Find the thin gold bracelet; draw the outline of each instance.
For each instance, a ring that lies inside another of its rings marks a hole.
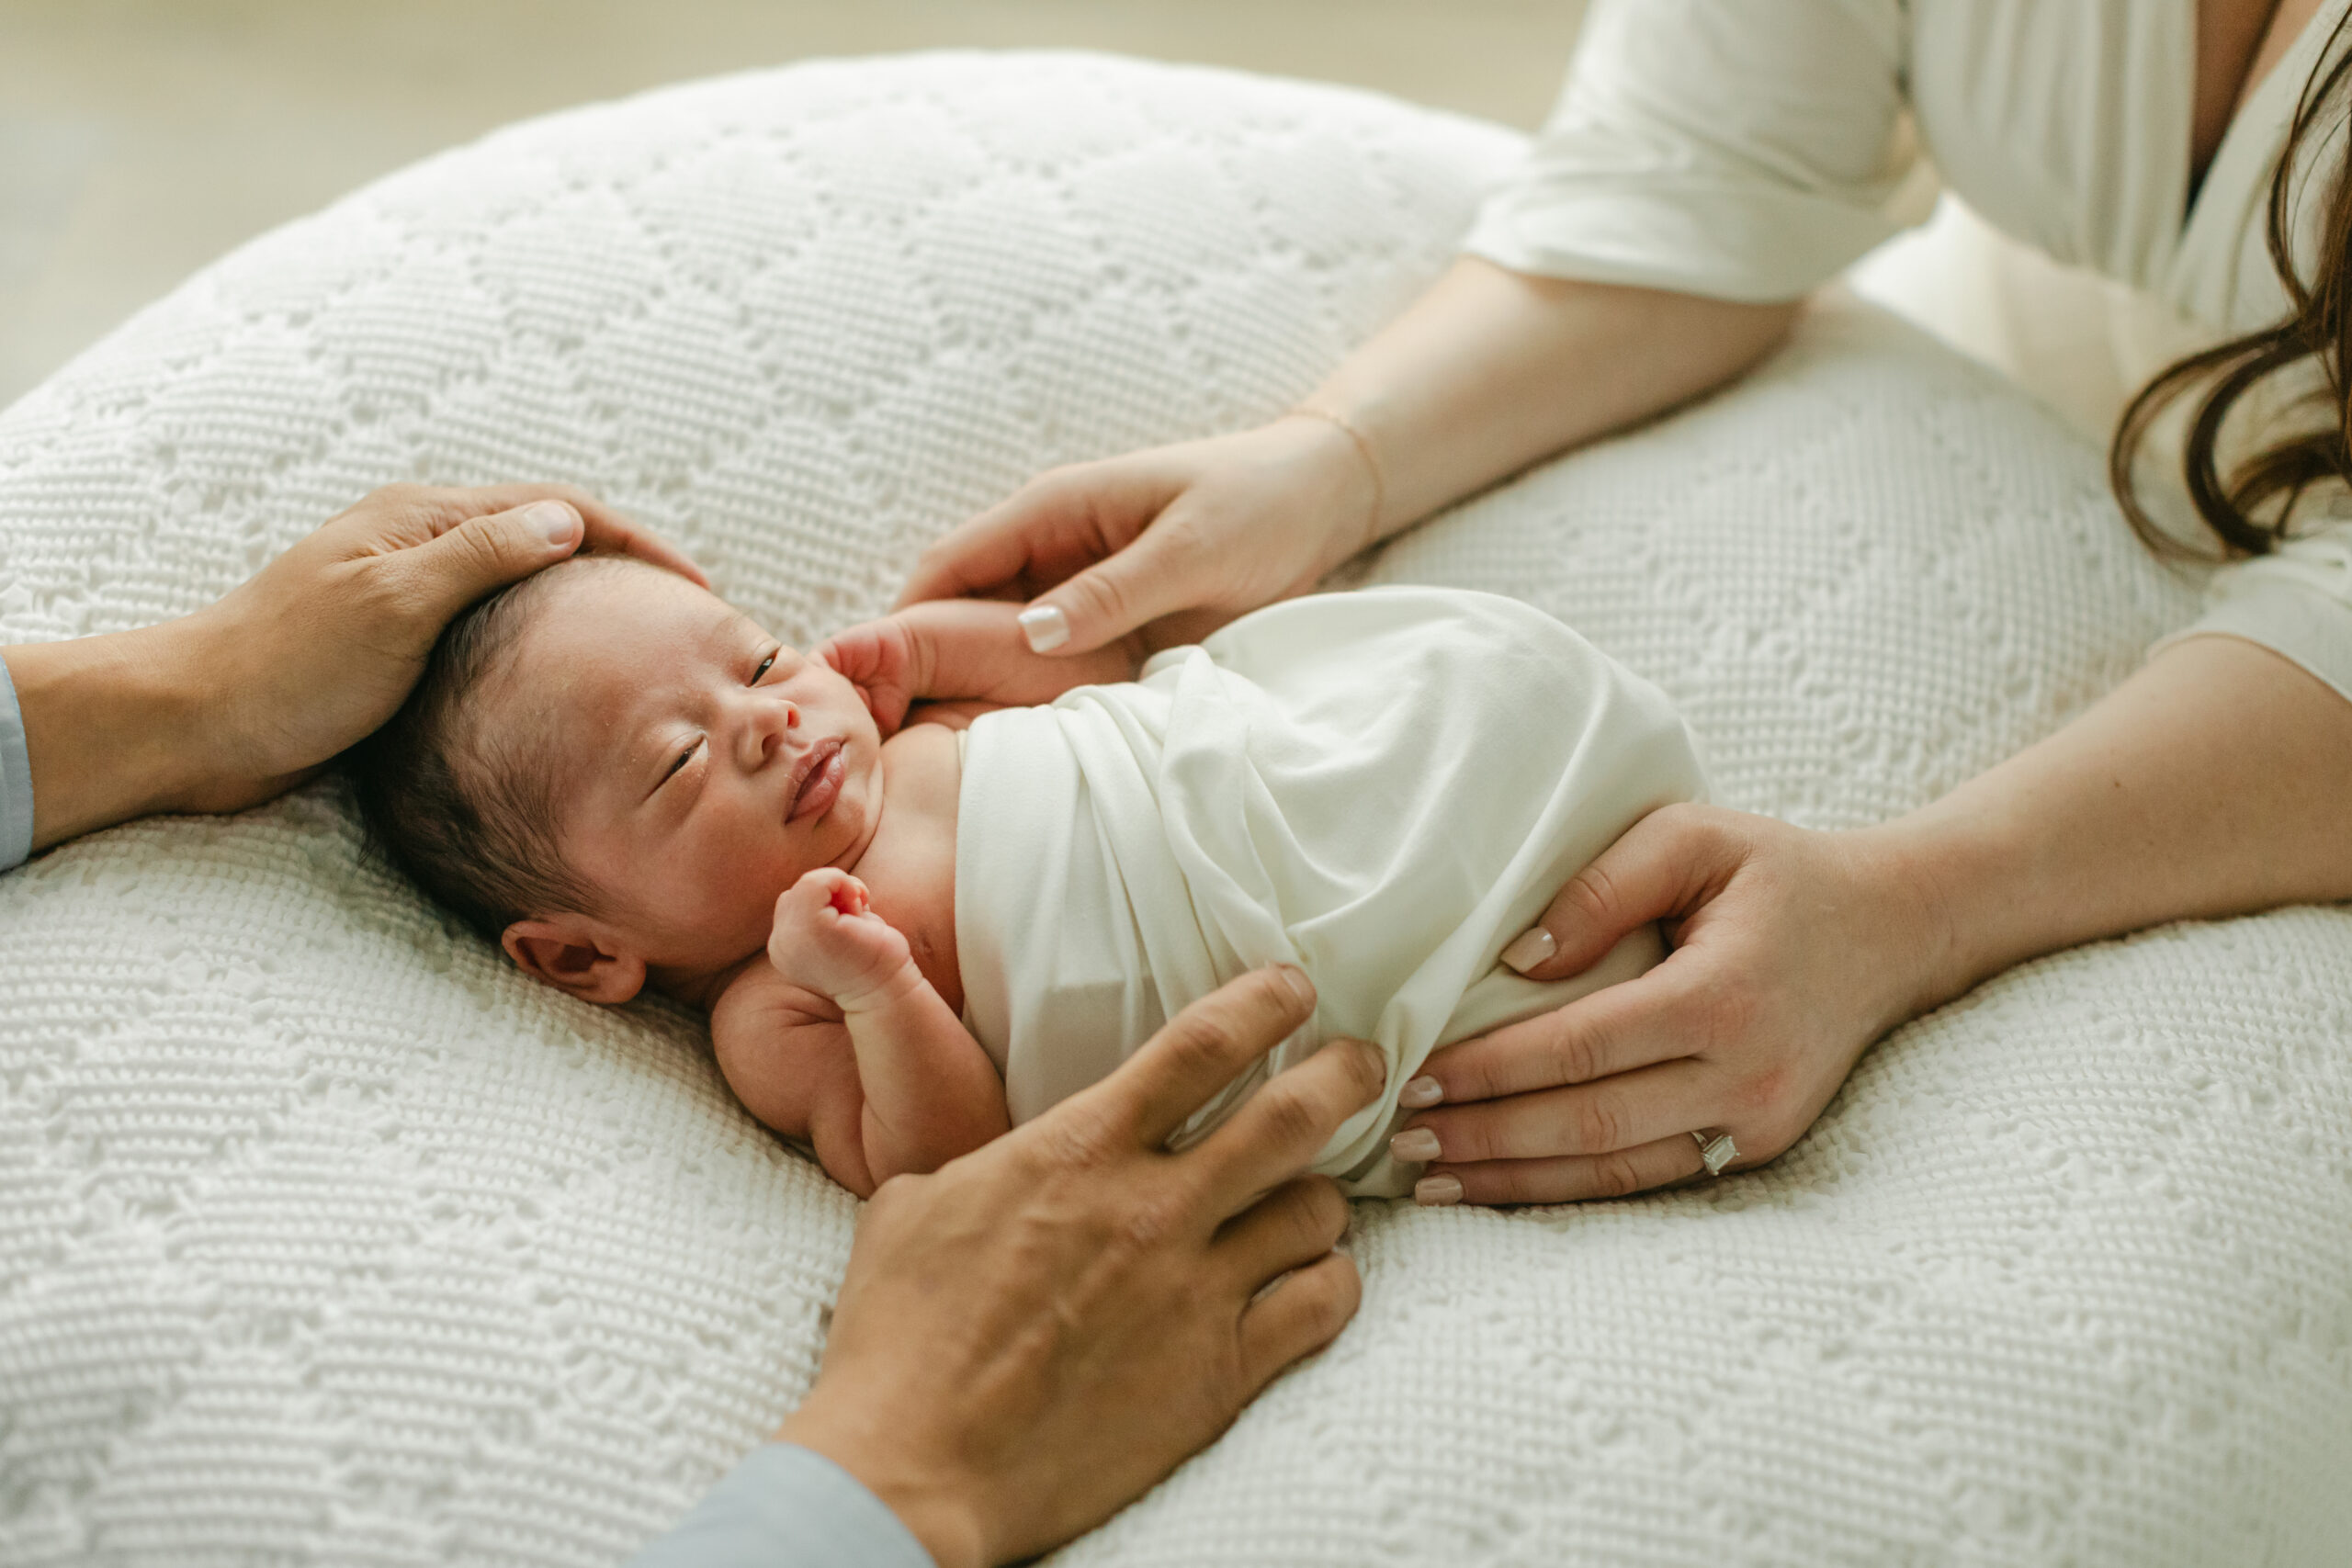
[[[1291,415],[1317,420],[1329,423],[1348,437],[1363,459],[1373,481],[1374,492],[1365,535],[1358,548],[1368,547],[1378,540],[1385,499],[1385,480],[1384,469],[1369,439],[1354,423],[1338,413],[1313,406],[1300,405],[1288,412]]]

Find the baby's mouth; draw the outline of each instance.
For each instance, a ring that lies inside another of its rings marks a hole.
[[[817,742],[801,761],[786,821],[791,822],[821,815],[835,802],[846,779],[842,740],[829,739]]]

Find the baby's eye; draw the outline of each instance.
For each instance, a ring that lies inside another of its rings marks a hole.
[[[673,777],[684,768],[700,748],[702,743],[700,739],[684,749],[673,761],[670,769],[665,772],[664,780]]]
[[[750,683],[756,686],[777,661],[778,652],[772,652],[760,663]]]

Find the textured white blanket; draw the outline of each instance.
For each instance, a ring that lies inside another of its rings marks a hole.
[[[1356,94],[1089,58],[944,56],[760,73],[528,124],[401,174],[220,263],[0,417],[0,640],[107,630],[194,607],[376,482],[558,476],[591,485],[687,542],[733,596],[798,638],[882,605],[919,542],[1045,464],[1234,425],[1276,411],[1437,270],[1513,137]],[[1273,1389],[1221,1443],[1064,1558],[1073,1563],[2338,1563],[2352,1519],[2352,915],[2309,909],[2154,932],[2031,964],[1882,1043],[1808,1139],[1764,1174],[1636,1202],[1515,1214],[1363,1209],[1364,1311],[1333,1349]],[[854,1205],[729,1104],[691,1020],[594,1011],[535,988],[360,859],[349,817],[324,787],[231,821],[155,821],[97,836],[0,880],[0,1560],[10,1563],[608,1562],[673,1517],[806,1387]],[[1388,550],[1373,575],[1510,591],[1554,612],[1667,690],[1693,722],[1721,801],[1833,828],[1900,811],[2064,720],[2189,611],[2190,592],[2144,559],[2103,495],[2097,458],[2040,410],[1884,318],[1830,312],[1741,389],[1467,505]]]

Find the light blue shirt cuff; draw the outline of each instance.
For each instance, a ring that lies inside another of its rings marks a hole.
[[[10,869],[30,857],[33,831],[33,801],[29,758],[20,707],[4,659],[0,660],[0,871]]]
[[[726,1475],[673,1530],[645,1546],[628,1568],[935,1568],[933,1559],[896,1516],[846,1471],[810,1450],[772,1441],[756,1449]]]

